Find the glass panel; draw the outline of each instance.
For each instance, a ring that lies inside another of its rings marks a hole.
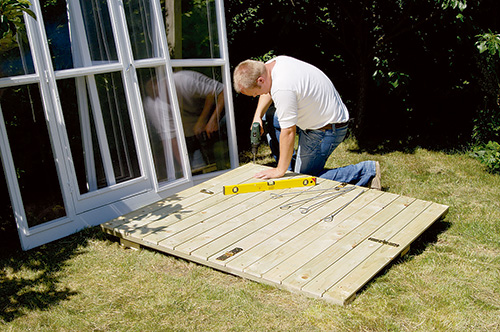
[[[20,247],[20,244],[13,212],[11,202],[3,169],[0,165],[0,252],[11,252],[16,249]]]
[[[0,101],[19,184],[28,224],[31,227],[65,216],[66,214],[48,132],[39,91],[37,84],[0,89]]]
[[[125,2],[125,14],[126,14],[128,30],[131,42],[133,54],[135,59],[142,59],[158,57],[161,55],[157,46],[159,43],[158,36],[158,32],[151,13],[152,9],[151,0],[131,0]]]
[[[112,32],[111,24],[106,0],[92,0],[68,1],[68,6],[64,0],[45,1],[42,10],[48,42],[53,64],[55,70],[60,70],[112,62],[116,62],[118,58]],[[83,24],[85,29],[81,29]]]
[[[129,116],[120,73],[112,73],[95,76],[95,82],[93,77],[58,80],[58,88],[74,165],[80,192],[82,194],[108,186],[110,182],[106,180],[106,175],[103,164],[103,157],[109,150],[109,157],[112,164],[115,177],[113,182],[120,183],[140,176],[140,170]],[[106,139],[100,139],[95,124],[97,120],[104,123]],[[93,100],[89,93],[88,84],[96,84],[97,90],[99,96]],[[107,149],[102,147],[107,143]]]
[[[87,45],[90,51],[92,64],[97,64],[101,63],[114,62],[118,60],[108,7],[106,0],[80,0],[80,4],[82,11],[87,41]]]
[[[28,74],[32,74],[35,72],[33,63],[32,58],[31,51],[27,42],[27,37],[23,31],[18,31],[18,35],[19,34],[24,37],[19,38],[19,42],[17,46],[13,46],[7,49],[2,47],[3,48],[0,54],[0,78],[5,77]]]
[[[219,58],[220,56],[218,33],[216,15],[215,0],[184,0],[180,1],[166,0],[162,5],[162,9],[166,24],[167,36],[171,58],[176,59],[203,58]]]
[[[165,68],[146,68],[137,70],[148,130],[150,143],[152,150],[157,178],[159,183],[170,181],[179,178],[183,176],[182,167],[182,160],[179,151],[178,141],[174,123],[170,98],[168,91],[168,84],[164,76]]]
[[[103,118],[116,181],[118,183],[141,176],[132,128],[122,80],[120,73],[114,73],[103,74],[95,76],[99,96],[100,106]]]
[[[87,192],[96,190],[107,186],[106,179],[99,147],[94,123],[89,101],[85,78],[78,78],[76,79],[67,79],[58,81],[58,89],[66,126],[67,133],[71,150],[73,162],[77,178],[80,193],[83,194]],[[78,91],[79,86],[80,94]]]
[[[227,129],[224,107],[224,87],[221,81],[221,67],[205,67],[203,68],[186,68],[176,71],[173,76],[176,89],[191,166],[193,174],[206,173],[230,168]]]

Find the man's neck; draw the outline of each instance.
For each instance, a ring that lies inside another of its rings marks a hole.
[[[272,83],[272,71],[276,63],[276,61],[271,61],[273,62],[270,62],[265,65],[266,71],[267,80],[269,80],[270,84],[271,87]]]

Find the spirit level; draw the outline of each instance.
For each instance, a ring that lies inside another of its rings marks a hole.
[[[304,178],[299,178],[279,180],[274,180],[251,183],[223,186],[223,191],[224,195],[236,194],[270,190],[285,189],[299,187],[313,186],[316,185],[317,177],[306,177]]]

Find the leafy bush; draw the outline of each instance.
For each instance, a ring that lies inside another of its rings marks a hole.
[[[488,170],[493,173],[500,173],[500,144],[490,140],[487,144],[475,147],[471,154],[473,157],[477,158],[484,164],[485,164]]]
[[[29,8],[31,4],[26,0],[2,0],[0,3],[0,51],[2,52],[7,51],[17,46],[18,38],[25,38],[25,30],[23,18],[23,13],[26,13],[35,19],[36,19],[35,15]],[[21,31],[21,34],[17,33]]]
[[[477,35],[476,47],[482,55],[476,58],[476,62],[478,70],[478,74],[475,78],[477,81],[481,96],[476,114],[473,120],[474,126],[472,133],[472,138],[473,144],[479,144],[484,145],[485,142],[492,141],[499,141],[500,137],[500,77],[498,74],[500,67],[500,33],[494,33],[490,30],[489,32]]]

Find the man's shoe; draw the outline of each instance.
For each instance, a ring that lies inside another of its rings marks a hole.
[[[375,162],[376,166],[376,174],[374,178],[371,181],[369,188],[372,189],[382,190],[381,183],[381,174],[380,165],[378,161]]]

